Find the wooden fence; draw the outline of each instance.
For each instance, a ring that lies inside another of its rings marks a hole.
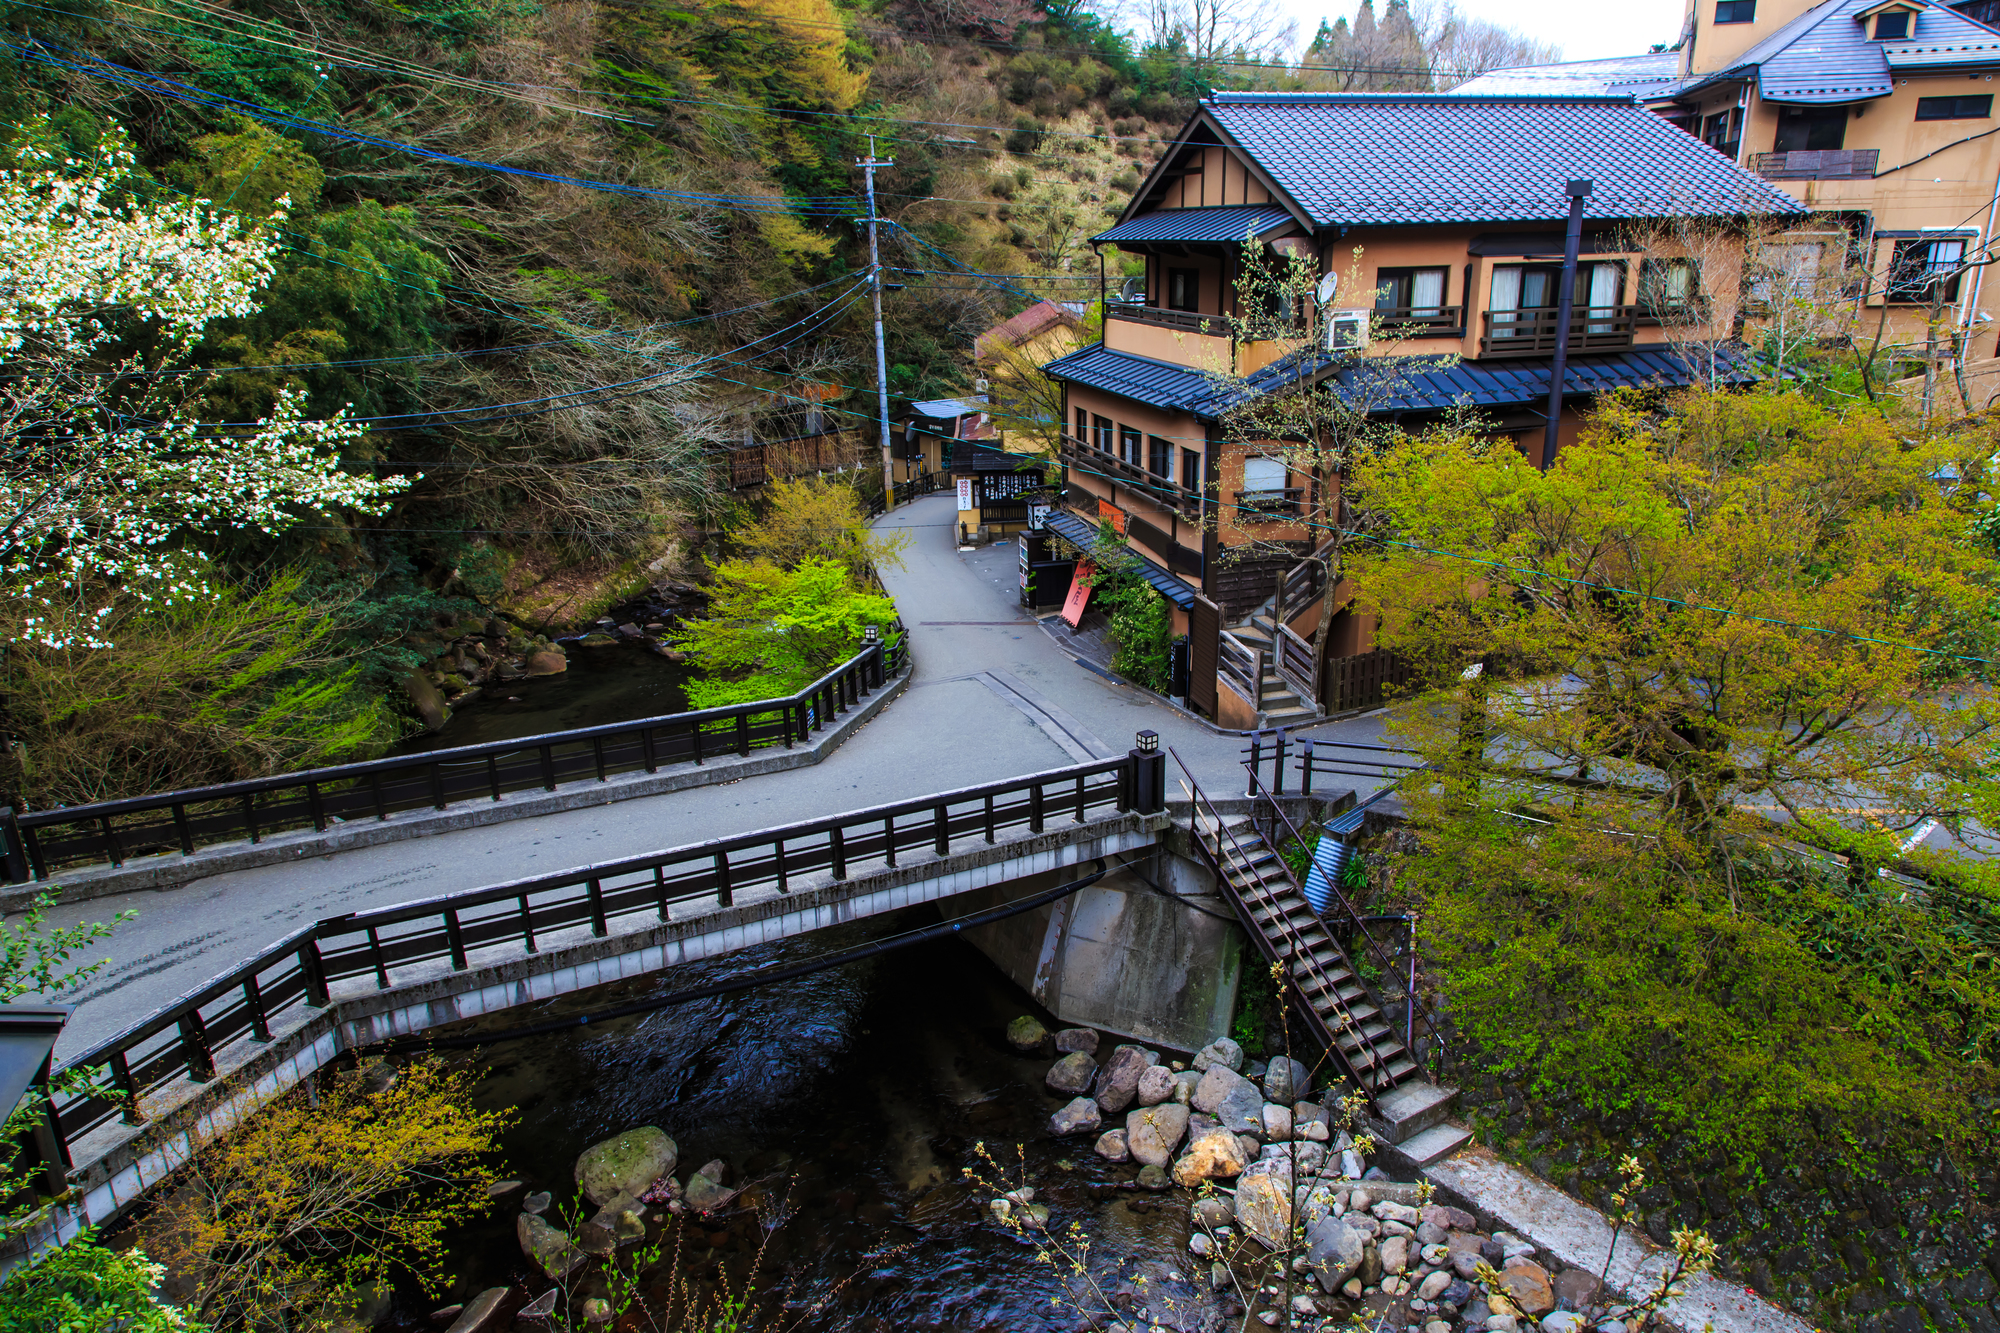
[[[1328,659],[1323,667],[1324,709],[1330,714],[1375,707],[1385,702],[1388,690],[1405,684],[1411,676],[1410,666],[1386,649],[1355,656]]]

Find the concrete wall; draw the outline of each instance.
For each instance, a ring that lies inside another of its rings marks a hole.
[[[1234,1009],[1241,957],[1242,932],[1202,868],[1164,853],[1150,866],[1117,871],[1096,885],[1046,907],[965,934],[968,939],[1063,1023],[1093,1028],[1175,1051],[1193,1051],[1227,1030]],[[994,904],[1034,891],[1025,881],[995,893]],[[1203,896],[1176,896],[1168,886]]]

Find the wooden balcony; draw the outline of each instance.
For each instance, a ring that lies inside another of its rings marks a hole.
[[[1224,316],[1174,310],[1142,305],[1112,304],[1106,309],[1107,318],[1120,320],[1204,335],[1226,337],[1231,335],[1230,321]]]
[[[1554,308],[1484,311],[1485,333],[1481,340],[1481,357],[1487,359],[1546,357],[1555,354],[1558,312]],[[1573,355],[1629,350],[1634,344],[1634,329],[1638,313],[1637,306],[1622,305],[1602,307],[1575,307],[1572,311],[1568,351]]]
[[[1172,480],[1131,464],[1114,453],[1098,450],[1066,433],[1062,437],[1061,460],[1087,474],[1107,479],[1141,492],[1158,503],[1191,520],[1199,520],[1201,496],[1181,487]]]
[[[1866,180],[1875,178],[1880,150],[1872,149],[1800,150],[1751,154],[1750,169],[1769,180]]]
[[[1447,306],[1443,307],[1377,307],[1373,313],[1383,337],[1393,339],[1444,337],[1462,338],[1464,334],[1464,306]]]

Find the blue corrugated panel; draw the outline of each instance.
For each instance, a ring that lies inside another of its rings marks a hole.
[[[1227,206],[1207,208],[1168,209],[1145,215],[1114,227],[1091,238],[1092,242],[1155,241],[1217,242],[1241,241],[1258,236],[1291,220],[1291,214],[1281,206]]]
[[[1314,857],[1303,883],[1303,895],[1316,914],[1324,916],[1333,899],[1333,890],[1352,853],[1352,849],[1340,838],[1329,832],[1321,836],[1315,848]]]
[[[1184,612],[1193,606],[1197,593],[1194,588],[1146,559],[1140,551],[1133,549],[1132,554],[1137,557],[1135,572]],[[1097,531],[1083,519],[1064,513],[1051,513],[1045,520],[1046,526],[1079,547],[1088,550],[1096,541]]]

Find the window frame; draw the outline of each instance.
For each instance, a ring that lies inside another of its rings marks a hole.
[[[1773,141],[1773,152],[1812,151],[1839,151],[1844,149],[1845,133],[1851,118],[1845,106],[1822,108],[1785,108],[1778,117],[1778,130]],[[1806,126],[1806,142],[1803,147],[1789,148],[1779,146],[1789,122]],[[1815,133],[1823,133],[1825,127],[1833,121],[1834,113],[1838,114],[1839,142],[1829,145],[1822,143],[1816,146],[1809,142]]]
[[[1915,252],[1916,247],[1930,248],[1942,244],[1956,245],[1959,249],[1950,261],[1955,266],[1963,263],[1970,238],[1968,234],[1892,238],[1884,290],[1884,302],[1888,305],[1925,306],[1932,304],[1931,288],[1939,284],[1940,278],[1931,277],[1915,283],[1899,276],[1899,271],[1906,273],[1913,267],[1907,257]],[[1960,268],[1943,281],[1944,289],[1941,300],[1942,306],[1950,306],[1958,300],[1965,272]],[[1939,262],[1934,255],[1927,255],[1921,263],[1926,271]]]
[[[1143,446],[1143,433],[1135,426],[1119,423],[1117,430],[1118,458],[1129,465],[1139,467]]]
[[[1087,447],[1090,441],[1089,422],[1089,414],[1086,408],[1078,407],[1074,409],[1076,430],[1075,441],[1079,447]]]
[[[1707,299],[1702,289],[1700,259],[1690,256],[1641,256],[1636,299],[1640,321],[1654,325],[1683,325],[1703,322],[1706,317]],[[1686,293],[1677,304],[1657,305],[1650,297],[1655,275],[1674,270],[1685,270],[1690,274]]]
[[[1115,424],[1110,418],[1093,413],[1091,446],[1100,453],[1112,454],[1115,443]]]
[[[1699,137],[1704,143],[1734,160],[1740,156],[1742,137],[1743,107],[1735,106],[1703,117]]]
[[[1157,435],[1147,435],[1145,469],[1149,474],[1171,483],[1173,462],[1173,446],[1171,442]]]
[[[1166,269],[1165,292],[1165,308],[1192,313],[1200,313],[1200,269],[1195,267],[1170,267]],[[1183,294],[1177,290],[1176,282],[1183,282],[1192,294],[1184,296],[1187,303],[1183,303]]]
[[[1180,487],[1185,491],[1199,494],[1206,488],[1202,473],[1203,457],[1201,451],[1183,448],[1180,451]]]
[[[1755,21],[1756,0],[1716,0],[1712,24],[1719,25],[1751,23]]]
[[[1441,282],[1439,299],[1435,306],[1426,306],[1421,309],[1436,311],[1439,316],[1450,308],[1449,295],[1450,267],[1445,265],[1419,265],[1378,268],[1376,275],[1374,309],[1381,311],[1415,308],[1412,301],[1415,276],[1420,274],[1437,273]],[[1383,288],[1394,286],[1397,298],[1384,303]],[[1413,318],[1431,318],[1436,316],[1413,316]]]
[[[1967,95],[1946,95],[1918,98],[1913,120],[1920,122],[1956,120],[1989,120],[1993,118],[1993,94],[1971,94]],[[1959,110],[1962,105],[1977,103],[1980,108],[1976,113]],[[1950,107],[1941,114],[1926,114],[1927,108],[1936,111],[1945,103]]]
[[[1908,40],[1910,36],[1910,21],[1913,16],[1908,10],[1893,10],[1880,13],[1875,16],[1873,32],[1873,39],[1877,41],[1895,41]],[[1897,32],[1885,34],[1883,25],[1893,19],[1901,26]]]

